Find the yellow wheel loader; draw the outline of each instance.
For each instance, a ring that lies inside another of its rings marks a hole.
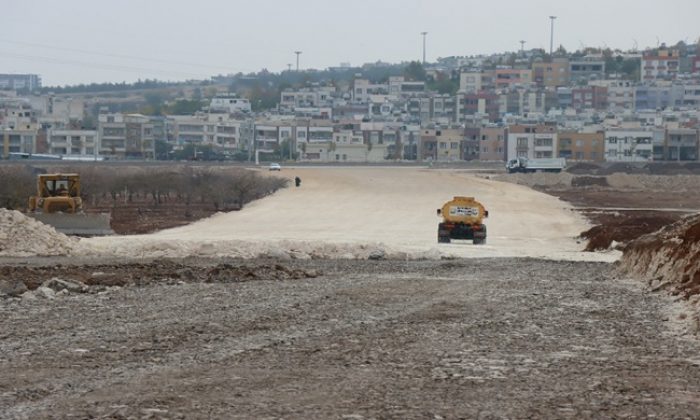
[[[111,214],[87,214],[83,212],[82,201],[80,194],[80,174],[66,174],[59,173],[55,174],[42,174],[37,176],[37,195],[29,198],[28,209],[28,215],[48,225],[52,226],[58,231],[68,235],[85,236],[100,236],[114,234],[110,225]]]

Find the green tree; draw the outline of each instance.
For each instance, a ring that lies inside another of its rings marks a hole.
[[[416,61],[412,61],[405,67],[404,72],[404,76],[407,80],[414,81],[426,81],[426,72],[423,66],[420,62]]]

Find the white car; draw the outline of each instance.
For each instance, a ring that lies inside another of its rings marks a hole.
[[[279,163],[271,163],[269,167],[269,171],[281,171],[281,167]]]

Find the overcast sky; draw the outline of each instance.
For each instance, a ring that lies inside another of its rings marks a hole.
[[[439,57],[519,50],[521,39],[527,41],[526,48],[549,48],[549,15],[556,15],[555,42],[571,50],[586,46],[605,46],[621,48],[656,46],[658,41],[672,43],[682,40],[694,43],[700,36],[700,0],[650,0],[502,0],[498,1],[452,0],[248,0],[24,0],[3,3],[0,28],[0,73],[35,73],[41,76],[45,85],[132,81],[148,78],[167,80],[203,79],[212,75],[255,71],[265,68],[276,73],[295,63],[294,50],[303,50],[300,61],[301,68],[324,68],[346,62],[357,65],[378,60],[396,62],[422,58],[421,31],[427,31],[427,57],[430,62]]]

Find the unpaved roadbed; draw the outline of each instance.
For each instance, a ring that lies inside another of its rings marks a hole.
[[[621,417],[626,416],[695,417],[700,400],[700,345],[694,340],[673,335],[668,327],[669,300],[643,292],[638,283],[613,278],[610,264],[501,258],[497,259],[437,261],[246,261],[200,260],[108,264],[66,265],[48,270],[62,259],[37,260],[13,273],[69,277],[70,272],[109,272],[137,280],[93,293],[67,293],[51,299],[2,299],[0,307],[0,418],[143,418],[358,418]],[[230,274],[212,278],[203,275],[222,265],[230,268]],[[256,281],[236,281],[245,265]]]

